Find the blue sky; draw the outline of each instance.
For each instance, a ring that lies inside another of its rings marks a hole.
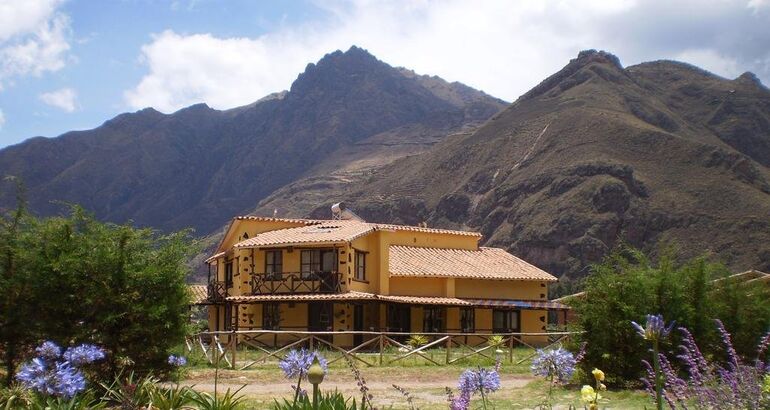
[[[0,148],[37,135],[52,137],[69,130],[93,128],[117,114],[152,106],[166,113],[200,101],[220,110],[252,102],[271,92],[287,89],[307,63],[316,61],[328,52],[360,44],[385,62],[467,84],[511,101],[565,64],[583,48],[603,49],[618,55],[624,65],[665,58],[690,62],[730,79],[751,70],[767,85],[770,79],[770,0],[631,0],[603,1],[415,0],[244,1],[184,0],[0,0]]]

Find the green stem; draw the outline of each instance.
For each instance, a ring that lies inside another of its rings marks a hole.
[[[291,407],[295,408],[298,400],[301,389],[301,386],[302,374],[300,374],[296,388],[293,404],[293,406]]]
[[[319,394],[320,394],[318,384],[313,384],[313,410],[318,410]]]
[[[550,376],[549,383],[549,387],[547,399],[547,406],[550,410],[552,407],[552,390],[554,382],[554,377],[552,373]]]
[[[656,405],[658,410],[662,410],[663,408],[662,389],[663,391],[662,381],[662,374],[660,366],[659,350],[658,341],[657,339],[653,341],[654,365],[655,378],[656,398]]]
[[[480,390],[480,391],[482,399],[482,405],[484,410],[487,410],[487,407],[486,396],[482,387]]]

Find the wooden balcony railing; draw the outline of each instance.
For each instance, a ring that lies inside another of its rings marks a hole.
[[[288,293],[338,293],[341,291],[340,280],[341,276],[339,272],[291,272],[287,273],[281,273],[253,274],[250,282],[253,295],[265,294]]]
[[[213,281],[208,284],[207,295],[208,293],[208,299],[213,302],[223,301],[228,296],[227,291],[227,286],[226,282],[222,281]]]

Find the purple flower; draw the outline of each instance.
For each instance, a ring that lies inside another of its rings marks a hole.
[[[187,361],[185,357],[181,356],[170,355],[167,361],[169,365],[176,367],[182,367],[186,365]]]
[[[562,382],[568,381],[573,375],[577,361],[572,353],[562,348],[550,350],[546,350],[538,349],[535,358],[530,367],[531,371],[535,375],[553,379]]]
[[[461,375],[459,380],[458,387],[461,393],[484,393],[496,391],[500,388],[500,379],[499,374],[497,371],[480,368],[477,370],[465,370]]]
[[[61,357],[62,349],[55,343],[51,341],[46,341],[36,348],[36,352],[40,357],[51,360],[55,360]]]
[[[648,315],[646,317],[646,323],[644,327],[636,322],[632,321],[632,325],[640,336],[647,340],[653,341],[660,340],[667,338],[676,323],[673,320],[667,327],[665,324],[662,315]]]
[[[23,366],[16,376],[25,388],[37,391],[42,394],[60,397],[70,398],[85,389],[85,379],[80,371],[73,367],[66,361],[57,363],[50,365],[42,358],[35,358],[29,363]]]
[[[317,357],[321,366],[326,374],[328,368],[326,359],[316,352],[311,352],[305,349],[299,350],[292,350],[286,355],[284,359],[279,362],[279,366],[283,371],[286,377],[290,379],[301,378],[306,378],[308,370],[313,362],[314,357]]]
[[[91,344],[83,344],[78,346],[66,349],[62,357],[73,366],[78,367],[104,359],[105,355],[103,349]]]

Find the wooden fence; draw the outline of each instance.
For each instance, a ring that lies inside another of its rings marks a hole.
[[[410,357],[419,357],[434,365],[452,364],[464,359],[474,357],[482,357],[494,360],[501,354],[510,363],[514,363],[514,347],[521,346],[536,348],[531,344],[526,342],[524,338],[538,338],[548,340],[536,347],[548,348],[562,343],[580,332],[506,333],[496,334],[462,333],[414,333],[355,331],[316,331],[243,330],[231,331],[202,332],[186,338],[186,346],[189,354],[201,353],[211,364],[222,363],[233,369],[245,369],[272,359],[279,360],[292,348],[325,349],[334,352],[339,352],[340,356],[329,360],[330,364],[344,358],[369,366],[390,365]],[[418,347],[407,346],[402,340],[414,335],[424,335],[430,342]],[[342,346],[326,339],[334,340],[334,336],[350,336],[354,341],[356,337],[364,340],[352,346]],[[277,340],[278,336],[291,340],[275,348],[261,340],[266,336]],[[238,363],[239,348],[242,353],[246,350],[255,350],[257,357],[250,357],[243,363]],[[442,358],[437,360],[434,354],[427,354],[428,349],[443,349]],[[532,358],[535,352],[515,362],[519,364]],[[502,338],[499,343],[491,342],[492,337]]]

